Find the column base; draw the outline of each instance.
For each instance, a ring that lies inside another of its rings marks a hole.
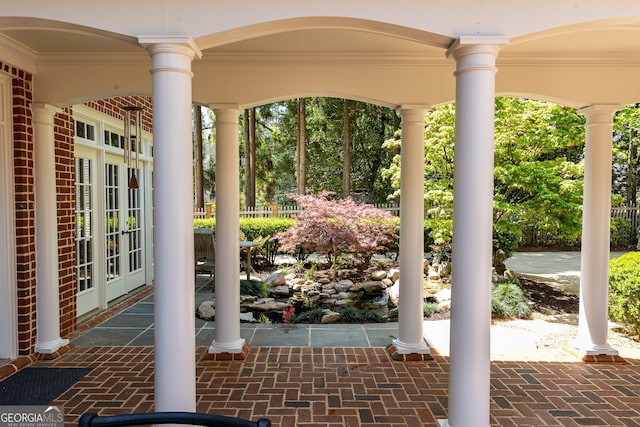
[[[408,345],[396,339],[393,343],[387,346],[387,350],[392,360],[397,361],[410,361],[433,360],[431,354],[431,349],[423,341],[422,345]]]
[[[625,359],[620,356],[618,351],[607,344],[603,346],[589,345],[585,345],[576,341],[566,345],[564,349],[571,354],[578,358],[585,363],[625,363]]]
[[[52,354],[57,352],[60,348],[69,344],[69,340],[67,339],[57,338],[57,339],[50,341],[42,343],[36,343],[35,352],[43,354]]]
[[[245,344],[245,339],[240,339],[234,342],[228,343],[224,343],[216,342],[215,338],[208,350],[208,354],[212,354],[229,353],[234,354],[242,352],[243,348]]]
[[[221,352],[213,353],[209,352],[204,355],[203,360],[227,361],[236,360],[246,360],[246,359],[251,348],[249,344],[243,344],[241,351],[232,353],[230,352]],[[209,350],[211,352],[211,346]]]

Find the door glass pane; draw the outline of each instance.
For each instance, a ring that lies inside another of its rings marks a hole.
[[[76,262],[77,284],[77,291],[80,292],[93,288],[94,284],[92,280],[93,259],[91,250],[93,242],[92,231],[92,208],[91,203],[92,193],[91,160],[87,159],[75,158],[75,173],[76,207],[75,216],[76,214]]]
[[[143,251],[142,230],[142,213],[141,192],[139,188],[130,188],[128,191],[128,216],[127,221],[129,241],[129,273],[142,269],[142,255]],[[140,186],[140,169],[128,168],[128,178],[134,174]]]
[[[105,164],[105,204],[106,226],[106,267],[107,281],[116,279],[120,277],[120,242],[119,205],[119,189],[118,185],[119,179],[119,165]]]

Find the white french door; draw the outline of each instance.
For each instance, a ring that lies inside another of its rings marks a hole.
[[[107,302],[119,297],[145,284],[145,249],[144,198],[144,176],[140,169],[128,167],[124,164],[121,157],[107,155],[104,170],[105,251],[106,297]],[[139,188],[128,188],[133,174],[136,178]]]
[[[99,266],[96,261],[99,257],[96,257],[97,217],[98,196],[99,192],[97,171],[99,171],[96,151],[76,145],[75,153],[76,231],[76,264],[77,286],[77,317],[85,314],[100,307],[101,296],[99,274]]]

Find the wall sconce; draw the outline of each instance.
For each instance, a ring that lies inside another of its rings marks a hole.
[[[130,169],[133,163],[133,155],[135,152],[135,169],[131,171],[131,176],[129,180],[128,187],[130,189],[138,189],[139,187],[138,181],[136,177],[136,171],[139,167],[139,159],[142,142],[142,111],[141,107],[135,106],[124,106],[124,136],[125,140],[124,149],[124,159],[128,169]]]

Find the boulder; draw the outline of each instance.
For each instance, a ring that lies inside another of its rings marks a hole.
[[[281,285],[273,287],[270,291],[277,296],[282,297],[282,296],[286,297],[290,295],[290,290],[289,286],[285,284],[286,285]]]
[[[394,284],[389,288],[387,289],[389,297],[389,302],[388,302],[391,307],[397,307],[399,302],[399,280],[396,280]]]
[[[322,317],[321,322],[323,324],[332,323],[338,321],[340,318],[340,314],[336,312],[329,310],[324,310],[324,314],[325,313]]]
[[[251,308],[256,311],[262,312],[273,311],[281,311],[289,307],[289,303],[274,301],[266,302],[259,304],[255,304],[251,305]]]
[[[342,280],[341,280],[334,285],[334,289],[339,293],[348,291],[354,283],[350,280],[346,279]]]
[[[240,313],[240,318],[241,322],[245,322],[254,323],[258,321],[254,318],[253,312],[247,312],[243,313]]]
[[[381,281],[387,277],[387,272],[382,270],[379,270],[372,272],[369,277],[371,281]]]
[[[341,292],[337,294],[337,298],[340,299],[353,299],[357,297],[357,294],[356,294],[352,292]]]
[[[269,275],[265,281],[266,284],[272,287],[284,285],[286,284],[286,281],[284,273],[280,270],[277,270]]]
[[[399,269],[397,269],[393,268],[395,269],[390,269],[387,273],[387,278],[394,282],[399,279],[400,273]]]
[[[381,294],[383,290],[385,287],[382,283],[381,281],[366,281],[358,285],[357,284],[358,290],[362,290],[367,294],[371,295],[372,294]]]
[[[451,271],[452,267],[450,261],[446,261],[446,262],[441,263],[438,271],[440,278],[450,277],[449,276],[451,275]]]
[[[433,295],[433,296],[438,303],[449,302],[451,301],[451,290],[449,289],[442,289],[442,290]]]
[[[215,316],[215,298],[213,299],[204,301],[198,308],[196,313],[197,317],[203,320],[214,320]]]

